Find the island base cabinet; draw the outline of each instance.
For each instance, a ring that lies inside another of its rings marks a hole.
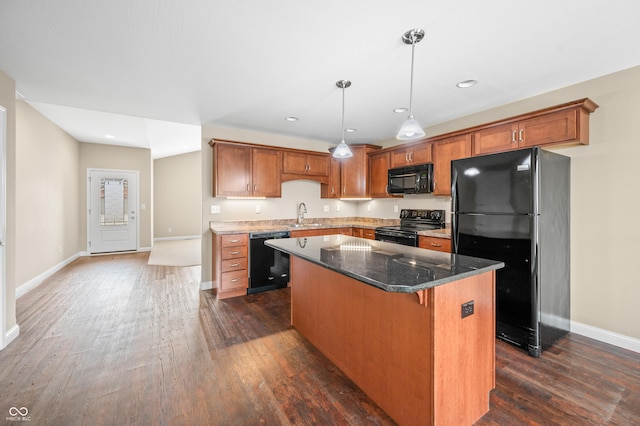
[[[495,343],[494,272],[489,272],[414,293],[396,293],[384,291],[292,255],[291,260],[291,320],[294,327],[333,362],[391,417],[401,425],[471,425],[489,410],[489,392],[495,387]],[[461,318],[462,305],[473,300],[474,314]]]

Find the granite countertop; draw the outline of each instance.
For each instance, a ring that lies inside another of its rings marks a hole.
[[[242,233],[301,230],[339,228],[347,227],[358,227],[374,229],[379,226],[399,225],[399,219],[379,219],[357,218],[324,218],[320,219],[306,218],[301,226],[296,226],[296,219],[280,220],[240,221],[236,221],[210,222],[210,231],[219,234]]]
[[[230,221],[210,222],[210,231],[219,234],[247,233],[260,232],[290,231],[299,230],[359,227],[363,228],[374,229],[380,226],[392,226],[399,225],[399,219],[387,219],[357,218],[328,218],[319,219],[309,218],[304,220],[302,226],[295,226],[296,219],[284,220],[236,221]],[[419,231],[418,235],[442,238],[451,238],[451,229],[448,227],[443,229]]]
[[[285,252],[386,291],[393,292],[410,293],[444,284],[504,267],[504,263],[495,261],[423,249],[390,243],[340,235],[267,240],[265,244]]]

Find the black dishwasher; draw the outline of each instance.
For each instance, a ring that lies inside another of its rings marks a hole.
[[[249,261],[250,262],[248,294],[256,293],[264,291],[287,287],[289,280],[289,255],[265,245],[264,242],[269,239],[289,238],[290,235],[288,231],[281,231],[277,232],[253,233],[248,234],[250,239],[249,244],[250,248]]]

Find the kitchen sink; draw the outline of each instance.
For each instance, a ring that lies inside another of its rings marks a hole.
[[[306,227],[319,227],[324,225],[320,223],[305,223],[299,224],[301,223],[293,223],[295,224],[290,224],[286,226],[295,228]]]

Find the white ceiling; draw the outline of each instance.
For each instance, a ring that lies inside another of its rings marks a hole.
[[[81,0],[0,0],[0,68],[16,80],[17,90],[32,105],[80,141],[148,147],[156,158],[199,149],[201,123],[303,137],[337,144],[341,136],[340,125],[342,94],[335,81],[348,78],[353,84],[346,91],[345,127],[358,129],[347,135],[347,143],[370,143],[393,137],[406,114],[394,114],[392,109],[408,105],[411,47],[402,43],[401,34],[412,28],[423,28],[427,36],[415,47],[414,116],[424,127],[620,70],[640,65],[640,30],[637,23],[640,7],[638,0],[406,0],[398,3],[385,0],[184,0],[115,0],[100,2]],[[480,84],[470,89],[456,89],[456,82],[476,78]],[[285,116],[299,116],[297,123],[284,121]]]

